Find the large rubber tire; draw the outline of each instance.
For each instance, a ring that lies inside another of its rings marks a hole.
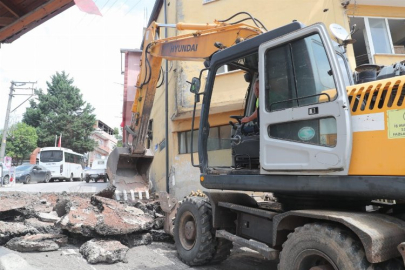
[[[210,260],[210,264],[215,264],[220,263],[228,258],[230,254],[231,249],[233,248],[233,244],[231,241],[221,238],[217,238],[215,239],[216,243],[215,252],[211,261]]]
[[[339,270],[370,270],[374,267],[367,261],[363,247],[361,243],[353,233],[346,229],[333,224],[323,223],[313,223],[296,228],[294,233],[289,233],[287,241],[283,244],[283,248],[280,254],[280,262],[278,266],[278,270],[308,270],[315,266],[328,266],[332,269]]]
[[[48,173],[45,177],[44,183],[49,183],[51,177]]]
[[[31,178],[28,174],[25,179],[24,184],[30,184],[31,180]]]
[[[217,263],[225,259],[229,253],[231,246],[227,243],[215,239],[212,228],[211,221],[211,208],[208,199],[200,197],[187,197],[181,202],[177,212],[174,224],[174,237],[176,249],[181,260],[188,265],[193,266],[202,265],[210,263]],[[227,252],[224,250],[228,248]]]
[[[69,180],[69,182],[73,182],[74,178],[73,180],[73,174],[71,174]]]

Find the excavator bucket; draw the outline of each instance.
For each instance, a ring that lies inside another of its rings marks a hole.
[[[142,200],[143,196],[149,198],[150,183],[148,177],[148,171],[153,159],[153,154],[149,149],[143,154],[131,154],[130,148],[122,147],[116,147],[110,154],[107,161],[107,173],[110,181],[110,185],[117,187],[115,192],[117,200],[126,200],[130,199],[135,200],[135,196]]]

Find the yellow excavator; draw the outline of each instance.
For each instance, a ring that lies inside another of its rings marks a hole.
[[[133,197],[138,194],[148,196],[149,184],[147,173],[153,159],[153,152],[145,147],[145,142],[147,138],[148,124],[153,104],[157,84],[159,79],[162,60],[205,61],[221,48],[229,47],[260,34],[264,31],[259,24],[255,27],[242,23],[232,24],[216,21],[211,24],[194,24],[178,23],[174,25],[159,24],[153,21],[144,34],[144,44],[141,62],[141,70],[136,85],[137,90],[132,109],[132,119],[130,127],[124,127],[124,132],[132,136],[132,140],[127,147],[117,148],[109,155],[107,169],[109,175],[117,189],[117,194],[122,194],[123,198]],[[197,32],[164,39],[158,39],[161,27],[174,27],[180,30],[193,30]]]
[[[146,32],[131,126],[127,130],[133,139],[129,147],[114,150],[108,160],[108,173],[118,189],[136,192],[148,189],[148,169],[153,157],[144,146],[148,122],[162,59],[177,60],[204,60],[204,70],[208,70],[204,90],[200,90],[202,74],[192,79],[190,90],[195,96],[195,105],[202,100],[199,125],[198,134],[198,161],[191,164],[200,169],[199,182],[207,190],[198,196],[189,196],[179,203],[167,194],[161,194],[162,207],[167,213],[165,230],[173,233],[179,258],[188,265],[200,265],[221,262],[229,256],[233,243],[255,250],[269,260],[279,260],[279,270],[329,270],[404,269],[405,245],[405,63],[401,62],[385,67],[370,64],[357,67],[354,74],[350,69],[346,55],[346,46],[351,43],[350,34],[338,25],[332,25],[329,30],[321,23],[308,26],[295,22],[267,31],[255,18],[249,17],[258,25],[254,27],[237,22],[233,24],[226,20],[204,25],[177,24],[178,29],[196,30],[194,33],[165,39],[157,39],[159,24],[153,22]],[[213,164],[209,154],[210,127],[209,123],[210,109],[217,72],[224,64],[243,71],[242,75],[248,86],[244,115],[250,115],[257,110],[258,117],[250,123],[241,123],[242,116],[232,116],[229,159],[229,166]],[[259,202],[247,192],[273,193]],[[254,93],[254,84],[259,81],[259,101]],[[330,32],[336,37],[336,42],[330,38]]]

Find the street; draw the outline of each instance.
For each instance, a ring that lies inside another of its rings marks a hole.
[[[31,193],[42,192],[51,192],[60,193],[64,191],[68,192],[89,193],[95,193],[102,190],[109,185],[107,184],[109,183],[99,182],[96,183],[94,182],[87,183],[83,181],[77,182],[61,182],[39,183],[35,183],[26,185],[18,183],[20,184],[11,185],[3,187],[0,187],[0,192],[15,191],[19,191]]]
[[[174,244],[165,242],[153,242],[149,245],[143,245],[130,248],[126,257],[129,263],[101,264],[97,264],[93,265],[88,263],[79,252],[79,246],[69,244],[55,251],[41,252],[20,252],[8,250],[4,246],[0,252],[0,267],[4,262],[2,264],[2,251],[11,252],[18,255],[30,265],[36,269],[49,270],[57,268],[61,270],[80,269],[86,270],[87,269],[99,270],[108,269],[126,270],[135,269],[172,269],[176,270],[189,269],[215,270],[216,269],[234,270],[251,269],[259,269],[277,270],[277,262],[265,260],[261,255],[254,251],[244,247],[236,246],[232,249],[230,257],[225,261],[218,265],[209,265],[196,268],[190,267],[179,260]],[[69,193],[95,193],[105,188],[109,184],[101,182],[96,183],[92,182],[88,183],[84,182],[50,182],[52,183],[24,184],[17,184],[10,186],[0,188],[0,192],[10,192],[15,191],[31,193],[61,193],[65,191]]]
[[[249,269],[256,270],[277,270],[277,262],[266,261],[262,256],[255,252],[245,248],[241,248],[237,247],[232,250],[231,255],[227,260],[220,264],[200,267],[190,267],[182,263],[178,258],[173,244],[165,243],[157,243],[155,242],[150,245],[134,247],[129,250],[127,254],[128,263],[102,264],[90,265],[80,254],[77,246],[67,246],[57,251],[37,253],[23,253],[15,252],[26,260],[32,266],[42,270],[52,270],[56,267],[60,270],[69,270],[74,269],[87,270],[123,270],[146,269],[162,270],[165,269],[178,270],[189,269],[212,270],[245,270]]]

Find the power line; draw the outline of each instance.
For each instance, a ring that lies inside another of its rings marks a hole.
[[[104,7],[111,1],[109,0],[107,0],[107,1],[100,10],[100,13]],[[93,19],[88,23],[90,24],[95,18],[94,16]]]
[[[124,17],[128,15],[142,0],[140,0],[124,15]]]
[[[104,14],[105,17],[106,15],[111,8],[116,4],[118,0],[116,0],[107,10]]]
[[[85,12],[85,13],[77,24],[76,27],[79,25],[88,14],[88,13]],[[95,3],[99,0],[94,0],[94,4]]]
[[[130,0],[127,0],[123,2],[119,8],[116,9],[119,10]]]

